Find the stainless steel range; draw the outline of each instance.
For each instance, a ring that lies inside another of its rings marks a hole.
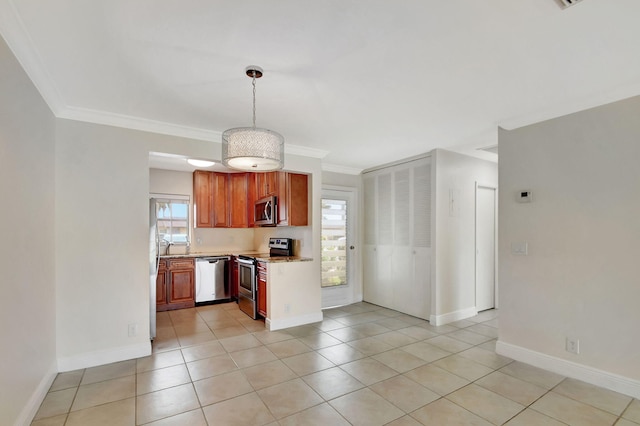
[[[257,290],[257,262],[256,258],[265,258],[281,256],[293,256],[293,240],[289,238],[270,238],[269,243],[269,253],[249,256],[241,254],[238,258],[238,279],[239,287],[238,302],[240,309],[253,319],[258,319],[257,304],[258,297]]]

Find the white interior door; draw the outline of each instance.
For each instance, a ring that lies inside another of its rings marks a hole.
[[[477,186],[476,193],[476,311],[480,311],[495,308],[496,259],[495,253],[496,249],[496,189],[491,187]]]
[[[322,307],[326,308],[354,303],[356,293],[354,283],[355,237],[355,189],[326,189],[322,190],[322,235],[321,239],[322,247]]]

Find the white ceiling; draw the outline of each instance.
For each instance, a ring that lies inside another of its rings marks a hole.
[[[0,0],[0,31],[56,115],[61,117],[218,141],[225,128],[251,125],[251,80],[244,75],[245,66],[255,64],[265,69],[265,76],[257,82],[257,124],[284,134],[287,152],[322,157],[325,169],[355,171],[441,148],[468,151],[497,144],[497,126],[511,128],[640,94],[640,0],[585,0],[563,11],[554,0],[285,0],[269,1],[247,0],[107,0]],[[480,150],[478,155],[490,158],[494,155]]]

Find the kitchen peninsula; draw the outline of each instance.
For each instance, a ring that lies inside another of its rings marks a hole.
[[[265,304],[258,307],[268,329],[275,330],[322,320],[322,315],[304,313],[308,306],[306,290],[301,293],[297,277],[303,277],[313,273],[313,259],[299,256],[271,256],[267,253],[259,253],[254,251],[238,252],[221,252],[215,251],[160,256],[160,264],[165,266],[159,270],[156,288],[156,302],[158,311],[195,307],[195,259],[213,256],[229,256],[231,261],[227,276],[232,300],[238,300],[238,291],[237,259],[241,256],[250,256],[265,268],[264,287],[258,289],[258,297]],[[172,269],[172,263],[178,265]]]

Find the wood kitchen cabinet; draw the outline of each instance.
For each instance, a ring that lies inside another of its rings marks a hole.
[[[269,196],[277,196],[278,215],[277,226],[308,226],[308,193],[308,175],[304,174],[279,171],[275,172],[253,173],[221,173],[196,170],[194,174],[194,214],[196,227],[211,228],[215,227],[250,228],[255,226],[254,205],[256,200]]]
[[[308,226],[308,175],[295,173],[283,172],[279,172],[278,181],[279,192],[278,203],[278,226]]]
[[[229,176],[225,173],[218,173],[214,173],[212,178],[213,184],[213,214],[214,219],[213,222],[213,227],[229,227],[229,207],[228,184]]]
[[[277,196],[279,188],[278,187],[278,174],[282,172],[272,172],[266,172],[256,173],[256,180],[257,200],[265,197],[274,195]]]
[[[248,191],[248,173],[233,173],[229,175],[229,227],[236,228],[245,228],[249,227],[248,202],[249,202]]]
[[[237,257],[232,256],[230,260],[230,269],[229,267],[230,275],[229,279],[230,287],[230,297],[235,300],[238,300],[239,288],[238,263]]]
[[[257,306],[258,314],[267,319],[267,266],[265,262],[257,262]]]
[[[213,174],[207,171],[196,170],[193,175],[194,217],[195,227],[209,228],[213,227],[213,209],[214,205],[213,198]]]
[[[164,259],[160,260],[160,264],[163,268],[159,267],[156,285],[156,311],[162,311],[194,307],[195,305],[195,266],[194,259],[190,258],[178,258],[174,259]]]
[[[159,260],[158,264],[158,268],[156,284],[156,310],[159,311],[168,310],[166,309],[167,301],[167,282],[166,277],[167,269],[166,260]]]
[[[247,227],[251,228],[255,226],[255,219],[254,206],[257,199],[259,199],[257,195],[257,173],[246,173],[247,181],[247,191],[246,195],[247,203]]]

